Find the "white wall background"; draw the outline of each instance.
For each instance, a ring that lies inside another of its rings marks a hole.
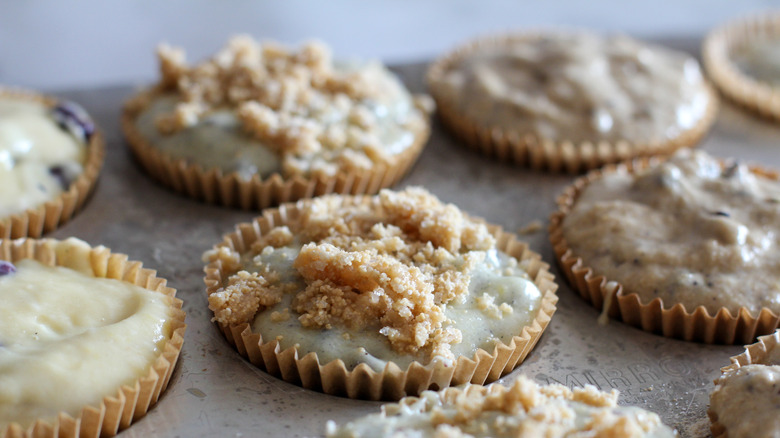
[[[316,37],[329,43],[338,57],[377,57],[391,63],[429,59],[474,35],[538,26],[571,26],[623,32],[646,38],[700,38],[710,28],[735,17],[770,8],[780,9],[780,0],[689,0],[673,1],[651,0],[555,0],[549,1],[469,0],[309,0],[267,1],[144,0],[132,1],[106,0],[0,0],[0,83],[46,90],[149,82],[157,75],[153,50],[159,41],[166,41],[186,48],[190,59],[199,59],[216,51],[231,34],[248,33],[258,38],[270,38],[289,43],[296,43]]]

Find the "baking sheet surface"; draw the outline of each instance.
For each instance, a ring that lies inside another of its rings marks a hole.
[[[135,90],[128,86],[58,93],[82,104],[97,120],[107,137],[107,160],[95,193],[84,210],[50,237],[75,236],[129,255],[166,278],[184,302],[188,327],[181,357],[168,389],[147,416],[119,435],[123,437],[276,436],[322,436],[327,419],[342,423],[379,409],[379,403],[344,399],[302,389],[275,378],[252,366],[230,347],[210,320],[203,281],[201,255],[236,225],[259,214],[207,205],[176,195],[147,178],[132,159],[119,130],[119,107]],[[721,367],[729,364],[728,358],[743,351],[741,346],[711,346],[672,340],[649,334],[614,321],[604,326],[596,324],[598,312],[572,291],[559,274],[546,233],[547,219],[555,207],[554,198],[574,177],[535,172],[490,160],[462,147],[437,124],[420,160],[399,186],[423,185],[443,200],[514,232],[537,220],[544,225],[539,231],[521,237],[551,265],[560,286],[558,309],[547,330],[525,363],[500,381],[510,382],[522,373],[542,383],[558,382],[571,386],[591,384],[605,390],[615,388],[621,391],[620,403],[642,406],[658,413],[666,423],[677,428],[683,437],[709,436],[709,423],[706,417],[709,393]],[[724,102],[715,126],[701,147],[718,156],[732,156],[780,169],[780,127]],[[423,91],[424,65],[407,65],[396,69],[414,91]]]

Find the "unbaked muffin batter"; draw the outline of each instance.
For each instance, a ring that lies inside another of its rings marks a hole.
[[[559,32],[500,41],[482,46],[455,62],[433,86],[464,116],[486,127],[494,127],[555,141],[626,141],[645,144],[673,138],[695,126],[704,116],[711,99],[697,61],[688,55],[665,48],[642,43],[624,36],[604,37],[588,33],[567,33]]]
[[[681,302],[689,312],[702,305],[713,315],[723,306],[734,314],[743,306],[755,316],[764,307],[780,314],[780,184],[750,171],[744,164],[729,161],[725,164],[701,151],[682,150],[664,163],[632,175],[625,171],[609,173],[587,185],[563,221],[563,234],[575,256],[582,258],[585,266],[593,267],[594,273],[624,285],[624,294],[637,293],[643,304],[660,297],[667,308]]]
[[[767,36],[761,39],[747,41],[740,47],[734,50],[730,55],[732,60],[741,71],[746,75],[760,82],[763,82],[776,87],[780,86],[780,38]]]
[[[219,168],[225,173],[236,172],[245,180],[257,175],[264,178],[276,172],[285,175],[333,175],[340,171],[366,170],[377,164],[393,164],[397,156],[426,134],[428,113],[431,109],[430,99],[412,96],[394,75],[378,62],[333,63],[328,47],[318,43],[309,43],[296,52],[274,43],[259,44],[248,37],[236,37],[212,59],[193,67],[186,66],[183,51],[166,46],[159,48],[162,77],[160,92],[150,99],[146,96],[130,103],[132,110],[139,113],[136,126],[147,142],[172,158],[182,158],[206,169]]]
[[[765,354],[751,355],[752,363],[726,372],[717,382],[710,398],[710,414],[716,414],[718,423],[725,427],[729,438],[780,437],[780,365],[780,347],[777,343],[777,333],[767,341],[762,341],[768,349]]]
[[[254,332],[279,340],[282,350],[297,344],[300,356],[315,351],[321,364],[340,358],[349,369],[364,362],[380,373],[389,361],[406,368],[413,359],[425,364],[434,360],[450,363],[459,356],[471,357],[480,348],[492,352],[497,342],[508,343],[536,318],[542,294],[515,259],[497,251],[494,239],[485,226],[466,217],[454,206],[443,204],[423,189],[411,188],[401,192],[382,191],[373,204],[336,208],[338,197],[316,198],[294,227],[275,227],[253,245],[253,252],[240,256],[225,249],[208,254],[211,260],[221,259],[227,273],[233,272],[222,289],[210,295],[209,303],[217,321],[228,324],[249,322]]]
[[[115,396],[120,385],[130,383],[147,373],[152,362],[159,354],[159,347],[170,335],[165,323],[170,318],[165,296],[122,281],[93,277],[68,268],[46,266],[36,261],[26,259],[17,262],[15,268],[7,262],[0,262],[0,361],[0,432],[12,421],[26,427],[38,418],[54,419],[60,411],[76,417],[85,404],[97,406],[106,395]]]
[[[66,129],[58,125],[53,113],[54,109],[31,99],[26,99],[0,96],[0,217],[21,212],[55,198],[65,191],[83,170],[86,154],[86,138],[78,138]]]
[[[331,438],[448,437],[615,437],[656,438],[677,436],[673,430],[663,424],[656,414],[634,407],[617,407],[617,390],[610,393],[600,392],[593,386],[571,390],[561,385],[540,386],[521,374],[510,388],[496,384],[486,387],[468,385],[455,391],[440,392],[424,391],[420,397],[407,397],[397,404],[385,405],[382,413],[365,416],[338,428],[331,420],[327,426],[327,436]]]

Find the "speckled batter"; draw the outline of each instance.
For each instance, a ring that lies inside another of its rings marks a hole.
[[[624,36],[605,37],[583,33],[552,33],[481,47],[453,64],[433,86],[450,100],[460,113],[483,126],[496,127],[521,133],[533,133],[542,138],[557,141],[612,141],[625,140],[641,143],[672,138],[691,128],[702,119],[711,99],[696,60],[685,54],[661,47],[644,44]]]
[[[608,174],[586,186],[562,224],[564,237],[574,253],[597,273],[624,285],[624,293],[637,293],[644,304],[659,297],[667,308],[681,302],[690,311],[702,305],[713,315],[723,306],[733,313],[743,306],[755,316],[763,307],[780,312],[780,183],[750,172],[745,165],[731,164],[722,167],[719,161],[700,151],[683,150],[664,163],[634,175],[624,171]]]

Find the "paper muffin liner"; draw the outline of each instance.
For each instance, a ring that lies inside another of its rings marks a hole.
[[[1,240],[0,245],[0,259],[13,262],[30,257],[48,266],[62,266],[83,272],[88,266],[95,277],[115,279],[143,287],[169,297],[169,324],[170,337],[160,349],[160,353],[151,364],[148,372],[131,383],[118,387],[115,393],[105,396],[99,404],[86,406],[74,417],[62,411],[54,421],[39,420],[25,429],[15,422],[4,429],[0,429],[0,438],[84,438],[113,436],[145,415],[167,387],[181,350],[186,326],[184,322],[185,314],[181,309],[182,301],[175,298],[176,290],[166,286],[166,279],[156,277],[156,271],[143,268],[141,262],[129,261],[125,254],[111,253],[110,249],[102,246],[91,248],[77,239],[59,241],[51,239],[25,239]]]
[[[680,148],[695,146],[709,130],[717,115],[718,97],[713,88],[706,84],[709,103],[702,118],[692,127],[674,137],[646,142],[633,142],[629,139],[617,141],[586,141],[582,142],[553,140],[541,137],[536,133],[508,130],[498,127],[484,126],[459,113],[452,98],[438,86],[451,66],[466,57],[485,49],[540,37],[545,33],[529,32],[520,34],[510,34],[485,37],[466,43],[435,61],[428,69],[427,80],[430,92],[436,103],[438,113],[442,122],[454,135],[471,149],[504,162],[510,162],[536,170],[546,170],[552,172],[563,172],[572,174],[637,157],[671,153]]]
[[[730,358],[731,365],[721,368],[721,376],[713,382],[718,386],[726,374],[747,365],[754,364],[765,364],[764,359],[770,351],[776,348],[780,348],[780,330],[776,330],[773,334],[762,336],[758,338],[756,343],[746,346],[744,352],[739,355]],[[724,438],[728,436],[727,431],[724,425],[718,421],[718,414],[714,412],[711,408],[708,408],[707,414],[711,422],[711,431],[714,438]]]
[[[712,316],[703,306],[688,310],[681,302],[666,307],[660,297],[648,302],[642,302],[636,293],[623,293],[623,285],[596,272],[581,259],[569,246],[563,235],[562,223],[586,186],[606,174],[622,171],[635,172],[659,163],[664,158],[654,157],[642,157],[617,165],[611,165],[593,171],[578,179],[564,190],[557,200],[558,210],[551,215],[548,231],[558,264],[570,284],[582,297],[611,318],[618,319],[632,326],[667,337],[697,342],[727,344],[744,344],[752,341],[759,335],[770,333],[780,325],[780,316],[767,308],[762,308],[758,315],[754,315],[744,307],[733,313],[724,307]],[[779,180],[779,173],[756,167],[749,167],[752,172],[763,177]]]
[[[703,63],[708,74],[719,89],[728,97],[739,104],[752,110],[765,117],[780,120],[780,88],[753,78],[743,72],[731,61],[730,56],[733,50],[742,46],[749,44],[751,40],[757,40],[769,36],[780,39],[780,13],[774,12],[733,21],[710,32],[704,40],[702,48]]]
[[[220,330],[232,345],[253,364],[273,375],[305,388],[345,397],[374,400],[397,400],[408,395],[416,395],[427,389],[437,389],[469,382],[479,384],[493,381],[512,370],[522,362],[533,348],[548,324],[555,310],[558,297],[555,293],[557,286],[547,264],[542,261],[540,255],[530,250],[527,245],[495,225],[490,225],[489,230],[497,239],[497,248],[521,261],[528,261],[529,267],[526,271],[542,293],[542,300],[536,318],[507,344],[498,343],[491,353],[479,348],[472,357],[460,356],[452,367],[438,363],[424,364],[414,361],[405,370],[391,362],[380,372],[376,372],[363,362],[349,371],[341,359],[321,364],[313,351],[301,357],[295,345],[282,351],[272,332],[267,334],[268,341],[259,333],[253,333],[248,323],[228,325],[217,323]],[[292,223],[297,220],[310,201],[304,200],[266,211],[252,222],[239,224],[233,233],[227,235],[216,247],[226,247],[239,253],[249,252],[251,244],[276,226]],[[205,281],[209,295],[216,292],[227,277],[222,271],[222,262],[217,260],[205,267]],[[371,197],[343,197],[342,206],[369,204]]]
[[[121,118],[121,127],[132,152],[145,171],[157,182],[177,193],[208,203],[250,210],[258,210],[281,203],[328,194],[375,194],[381,189],[395,185],[413,166],[423,149],[430,134],[430,122],[420,131],[415,133],[414,142],[394,157],[394,164],[375,164],[372,169],[338,173],[332,176],[297,176],[285,177],[277,172],[266,178],[254,175],[248,180],[242,178],[236,173],[226,173],[217,168],[205,168],[199,164],[189,163],[184,159],[176,159],[161,151],[143,137],[137,128],[135,121],[142,109],[131,102],[148,100],[161,92],[153,88],[142,92],[126,102]]]
[[[105,147],[102,133],[97,128],[87,143],[86,160],[84,164],[83,172],[71,183],[69,188],[57,197],[30,209],[0,219],[0,238],[40,237],[44,234],[52,231],[71,219],[84,205],[95,186],[105,157]],[[55,98],[28,91],[0,86],[0,99],[7,97],[37,101],[51,107],[55,105],[59,100]]]

